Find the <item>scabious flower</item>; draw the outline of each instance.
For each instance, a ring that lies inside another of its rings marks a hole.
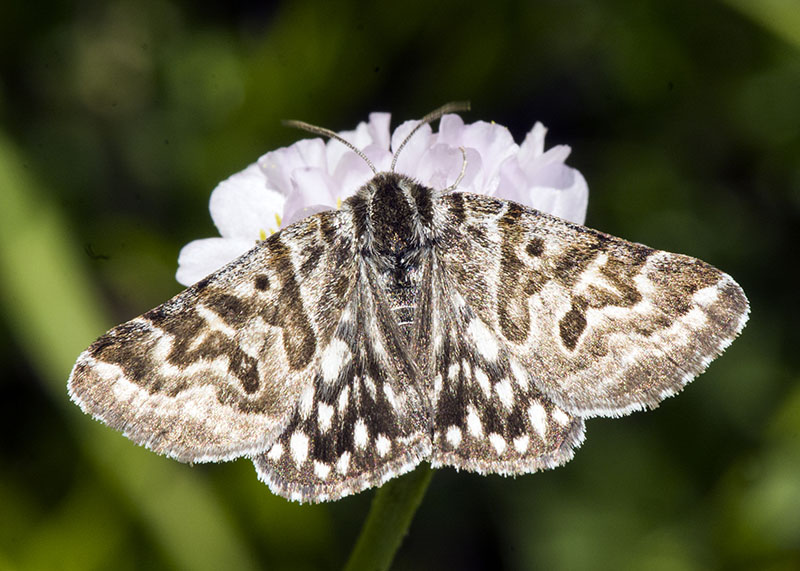
[[[210,213],[222,237],[200,239],[189,243],[180,252],[176,280],[185,285],[190,285],[238,257],[254,246],[256,242],[306,216],[324,210],[336,208],[374,175],[364,160],[338,141],[317,139],[303,139],[290,146],[267,153],[244,170],[221,182],[211,194]],[[563,144],[544,150],[545,127],[537,122],[519,146],[506,127],[481,121],[466,125],[456,113],[441,117],[438,133],[426,124],[409,140],[399,155],[395,169],[432,188],[446,188],[456,181],[463,168],[462,147],[466,154],[466,172],[456,191],[485,194],[517,202],[580,224],[584,222],[588,198],[588,187],[581,173],[565,164],[571,149]],[[394,151],[419,122],[407,121],[390,133],[390,114],[372,112],[367,123],[360,123],[354,131],[340,132],[342,137],[364,152],[379,171],[390,170]]]

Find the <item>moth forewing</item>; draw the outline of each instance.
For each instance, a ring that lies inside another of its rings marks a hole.
[[[470,232],[452,232],[451,247],[442,250],[442,263],[466,301],[501,341],[531,371],[539,388],[559,405],[579,416],[619,416],[638,409],[653,407],[676,392],[699,373],[730,344],[746,323],[749,307],[742,289],[726,274],[692,257],[660,251],[582,227],[513,203],[478,195],[454,194],[441,199],[450,205],[450,225],[468,227]],[[497,212],[500,218],[488,219],[486,212]],[[491,259],[500,264],[484,264]]]

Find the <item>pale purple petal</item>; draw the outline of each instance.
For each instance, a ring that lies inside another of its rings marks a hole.
[[[391,135],[390,128],[391,113],[371,113],[369,116],[369,123],[368,125],[371,142],[381,148],[388,151],[390,148]]]
[[[456,148],[463,145],[463,136],[465,124],[461,117],[455,114],[447,114],[440,119],[439,130],[436,136],[436,143],[447,144]]]
[[[362,151],[370,160],[376,168],[378,172],[385,172],[390,170],[392,160],[393,156],[390,150],[381,146],[376,143],[374,143],[363,148]],[[350,153],[350,156],[358,156],[353,153]],[[371,170],[366,166],[367,170],[372,174]],[[363,159],[357,157],[364,163]]]
[[[224,266],[228,263],[237,258],[256,245],[255,240],[247,240],[224,238],[207,238],[192,241],[181,249],[178,259],[178,269],[176,273],[176,280],[185,286],[189,286]]]
[[[373,146],[384,151],[389,151],[390,131],[390,121],[391,115],[387,113],[370,113],[368,123],[361,122],[354,131],[344,131],[337,134],[358,148],[364,150]],[[346,146],[335,140],[331,140],[326,143],[328,156],[328,163],[329,172],[335,171],[340,161],[344,155],[353,153]],[[367,152],[368,157],[373,160],[372,156]]]
[[[584,223],[588,202],[588,187],[584,178],[578,171],[560,163],[541,165],[534,172],[534,177],[526,174],[515,159],[511,158],[501,166],[500,183],[496,196],[507,200],[511,200],[580,224]]]
[[[466,155],[466,170],[463,178],[459,184],[457,190],[472,192],[472,186],[476,176],[480,171],[482,162],[479,153],[473,149],[465,149],[464,155],[459,148],[443,144],[436,144],[428,150],[419,162],[415,178],[423,184],[433,189],[442,190],[448,188],[455,183],[461,173]]]
[[[328,209],[335,208],[338,186],[326,172],[319,168],[306,168],[295,170],[292,175],[293,191],[288,197],[284,206],[285,215],[282,224],[283,228],[303,218],[302,213],[308,206],[324,206]]]
[[[367,163],[360,157],[351,151],[341,157],[341,159],[332,174],[332,179],[336,182],[337,187],[333,193],[334,200],[343,200],[354,193],[359,188],[372,178],[374,174]],[[388,151],[382,151],[388,155]]]
[[[468,151],[468,158],[467,175],[459,188],[460,190],[491,195],[495,194],[500,184],[500,166],[519,149],[509,131],[504,127],[493,123],[481,122],[465,125],[462,119],[456,115],[445,115],[442,119],[439,133],[437,137],[437,143],[444,143],[456,147],[463,147]],[[475,161],[469,157],[471,148],[480,158],[480,168],[476,169],[468,163]]]
[[[480,121],[464,127],[462,146],[474,148],[480,152],[483,159],[485,172],[494,174],[505,159],[517,153],[519,149],[508,129],[494,123]]]
[[[581,173],[574,169],[569,169],[573,171],[574,176],[572,185],[559,191],[550,190],[557,193],[556,199],[553,205],[553,209],[548,211],[552,214],[578,224],[584,224],[588,205],[588,185],[585,179]]]
[[[258,159],[258,163],[266,178],[268,186],[287,196],[294,190],[292,179],[293,172],[297,169],[312,167],[327,169],[326,146],[320,138],[315,139],[303,139],[290,146],[267,153]]]
[[[557,145],[545,152],[544,149],[544,138],[547,130],[541,123],[537,122],[534,127],[526,136],[517,156],[519,163],[528,176],[536,176],[536,171],[547,165],[555,163],[563,164],[568,157],[571,151],[570,147],[566,145]]]
[[[414,178],[418,178],[417,166],[433,142],[432,130],[430,125],[423,125],[406,144],[403,148],[398,158],[395,171],[399,173],[405,174]],[[419,121],[407,121],[399,126],[392,135],[391,145],[392,151],[396,152],[403,142],[417,125]]]
[[[536,158],[544,153],[544,141],[547,130],[542,123],[537,121],[529,133],[527,133],[525,139],[520,147],[519,158],[520,163],[526,163]]]

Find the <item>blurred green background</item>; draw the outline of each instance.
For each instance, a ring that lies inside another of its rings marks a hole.
[[[418,117],[449,100],[470,99],[474,108],[466,120],[495,120],[521,139],[537,119],[549,127],[548,144],[571,144],[570,164],[583,172],[591,188],[587,225],[649,245],[700,257],[734,275],[752,299],[752,318],[740,339],[696,383],[652,413],[588,421],[587,440],[572,462],[554,471],[511,479],[438,471],[395,562],[395,569],[800,569],[800,392],[797,276],[800,211],[800,4],[795,0],[662,1],[430,2],[411,0],[396,6],[359,2],[218,3],[216,7],[164,0],[71,3],[53,1],[0,3],[0,354],[3,366],[0,410],[0,569],[337,569],[345,562],[373,497],[370,491],[329,505],[298,506],[270,494],[247,461],[190,467],[151,454],[82,414],[66,397],[66,378],[78,353],[107,328],[159,304],[182,289],[173,279],[179,247],[194,238],[216,235],[206,206],[214,184],[271,150],[306,135],[281,127],[279,119],[296,118],[339,130],[352,128],[372,110],[391,111],[396,123]]]

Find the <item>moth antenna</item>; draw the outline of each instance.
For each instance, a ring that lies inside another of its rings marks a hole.
[[[454,190],[458,187],[464,178],[467,164],[467,161],[465,149],[462,147],[458,147],[462,154],[462,167],[460,172],[457,178],[453,184],[442,191],[444,193],[452,192]]]
[[[399,154],[408,142],[421,127],[434,121],[446,114],[451,112],[466,111],[470,110],[470,101],[462,101],[460,102],[450,102],[429,113],[423,117],[420,121],[401,143],[398,147],[393,156],[393,160],[391,166],[391,171],[394,173]]]
[[[341,143],[357,154],[361,158],[366,162],[375,175],[379,173],[370,159],[359,149],[338,134],[331,130],[316,126],[305,122],[294,120],[285,120],[281,123],[286,126],[296,128],[315,134],[335,140]]]

